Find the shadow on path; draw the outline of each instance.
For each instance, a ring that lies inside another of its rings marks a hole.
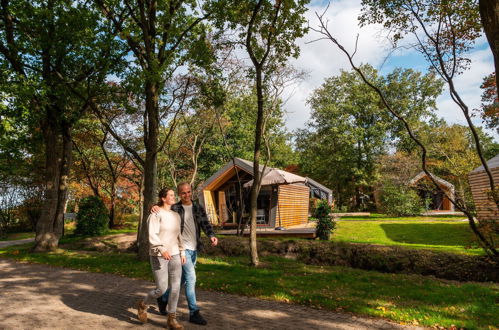
[[[135,303],[153,286],[150,282],[126,278],[114,275],[91,273],[37,264],[20,263],[5,259],[0,259],[1,276],[0,281],[0,306],[0,329],[26,329],[30,328],[45,329],[132,329],[140,325],[136,317]],[[179,320],[189,329],[336,329],[400,329],[406,327],[380,319],[364,318],[345,313],[338,313],[254,298],[204,291],[198,291],[198,298],[203,314],[209,322],[208,328],[187,323],[188,315],[185,299],[182,295],[179,306]],[[167,317],[160,315],[154,308],[149,308],[149,323],[141,325],[141,329],[152,329],[165,328]]]

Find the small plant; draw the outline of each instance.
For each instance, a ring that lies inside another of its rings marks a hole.
[[[381,201],[385,213],[392,216],[408,216],[421,214],[424,210],[424,205],[422,200],[414,190],[408,187],[389,184],[384,186]]]
[[[336,225],[336,223],[331,215],[331,208],[327,201],[320,201],[317,205],[316,209],[314,211],[313,217],[317,219],[316,230],[317,237],[321,240],[329,240],[331,233],[334,229]]]
[[[109,221],[108,212],[101,198],[94,196],[90,196],[81,200],[79,207],[79,211],[76,218],[77,225],[76,223],[75,235],[98,235],[102,234],[106,231]]]

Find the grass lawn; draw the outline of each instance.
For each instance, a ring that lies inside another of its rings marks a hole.
[[[368,216],[343,216],[339,218],[343,221],[457,221],[462,220],[467,218],[463,215],[460,216],[452,215],[443,215],[421,216],[416,216],[396,217],[390,216],[383,214],[373,213]]]
[[[427,222],[403,220],[398,222],[392,221],[381,221],[360,221],[356,222],[342,221],[337,222],[337,227],[332,236],[332,241],[340,241],[386,245],[399,245],[416,248],[427,248],[441,251],[472,254],[484,254],[483,250],[479,247],[471,230],[467,222],[449,222],[441,221]]]
[[[35,236],[35,233],[33,232],[22,232],[18,233],[8,233],[4,235],[6,236],[0,236],[0,241],[21,240],[19,239],[22,239],[31,238]]]
[[[204,289],[258,297],[264,299],[295,303],[337,311],[347,311],[377,317],[383,317],[402,323],[449,327],[453,325],[469,329],[489,329],[499,326],[499,285],[488,283],[462,283],[442,280],[416,275],[386,274],[349,268],[306,265],[293,260],[277,257],[262,257],[262,267],[254,268],[247,265],[249,259],[241,257],[200,257],[198,267],[198,286]],[[138,261],[134,254],[104,253],[60,250],[56,252],[32,254],[28,252],[28,246],[0,249],[0,257],[50,264],[90,271],[112,273],[129,277],[153,280],[148,262]]]

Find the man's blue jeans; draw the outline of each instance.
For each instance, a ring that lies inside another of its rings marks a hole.
[[[185,284],[185,292],[190,314],[191,315],[196,311],[200,309],[197,305],[195,290],[196,279],[196,275],[195,268],[197,257],[197,250],[185,250],[186,262],[182,267],[182,271],[181,284],[183,287]],[[168,289],[162,296],[162,301],[167,302],[168,301],[169,291]]]

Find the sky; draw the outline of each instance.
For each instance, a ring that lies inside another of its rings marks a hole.
[[[329,29],[333,36],[349,50],[353,51],[357,35],[359,35],[357,52],[354,58],[355,64],[369,63],[384,74],[391,72],[395,67],[410,68],[425,72],[429,66],[422,56],[414,50],[407,49],[388,56],[392,47],[383,35],[382,26],[372,25],[360,28],[357,19],[360,13],[360,0],[337,0],[332,1],[325,15],[329,22]],[[307,72],[308,76],[305,80],[288,89],[285,103],[286,117],[286,127],[291,131],[299,128],[303,128],[310,117],[310,107],[305,103],[311,93],[323,83],[325,78],[338,75],[341,69],[346,70],[351,69],[346,57],[330,40],[314,41],[321,36],[316,32],[310,31],[307,35],[297,41],[301,48],[300,57],[291,60],[291,64],[296,68]],[[492,54],[485,38],[481,36],[469,56],[472,62],[470,68],[455,79],[456,88],[471,109],[479,108],[481,101],[481,92],[480,86],[484,77],[493,72],[494,68]],[[453,102],[450,97],[447,88],[437,100],[438,110],[437,114],[449,123],[466,124],[465,119],[459,108]],[[316,13],[323,13],[327,2],[323,1],[312,1],[306,14],[310,27],[317,28],[319,23]],[[499,136],[493,130],[486,131],[499,141]],[[479,126],[483,125],[479,117],[475,117],[473,122]]]

